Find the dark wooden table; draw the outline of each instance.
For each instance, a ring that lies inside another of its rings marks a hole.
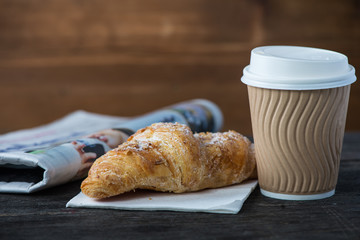
[[[344,143],[339,178],[335,196],[327,199],[312,201],[286,201],[273,199],[262,196],[258,187],[248,198],[239,214],[235,215],[157,211],[156,212],[66,208],[65,204],[79,192],[80,181],[74,182],[29,195],[0,194],[0,239],[241,239],[356,239],[360,239],[360,133],[346,133]]]

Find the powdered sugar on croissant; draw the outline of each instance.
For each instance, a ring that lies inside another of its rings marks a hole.
[[[110,151],[95,161],[81,187],[83,193],[92,198],[104,198],[116,195],[136,189],[149,189],[153,190],[179,193],[199,190],[207,188],[214,188],[239,183],[252,176],[256,173],[255,158],[253,144],[245,137],[234,131],[222,133],[203,133],[193,134],[188,126],[176,123],[156,123],[138,131],[119,147]]]

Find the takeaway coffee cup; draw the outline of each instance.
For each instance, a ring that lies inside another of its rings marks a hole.
[[[244,68],[242,82],[248,85],[248,90],[253,133],[257,162],[259,183],[262,194],[269,197],[290,200],[309,200],[320,199],[332,196],[335,192],[338,174],[350,89],[350,85],[356,81],[354,68],[349,64],[346,56],[336,52],[322,49],[293,46],[265,46],[252,49],[250,64]]]

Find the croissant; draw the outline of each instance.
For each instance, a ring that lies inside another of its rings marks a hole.
[[[139,130],[124,143],[97,159],[92,166],[87,177],[81,184],[81,189],[84,194],[93,198],[104,198],[116,195],[136,189],[147,189],[166,192],[182,193],[209,188],[215,188],[238,183],[256,175],[255,156],[253,144],[245,137],[234,131],[223,133],[199,133],[193,134],[188,126],[176,123],[155,123],[148,127]]]

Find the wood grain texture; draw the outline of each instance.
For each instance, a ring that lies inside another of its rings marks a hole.
[[[359,216],[360,202],[358,187],[360,183],[359,133],[345,135],[343,155],[354,156],[341,162],[339,179],[335,195],[327,199],[312,201],[288,201],[273,199],[262,196],[257,187],[244,204],[239,214],[234,215],[218,214],[174,212],[158,211],[154,212],[140,211],[126,211],[98,209],[65,208],[65,204],[74,196],[79,193],[80,182],[74,182],[29,195],[5,194],[0,194],[0,203],[2,207],[0,211],[0,239],[108,239],[112,238],[133,239],[258,239],[358,239],[360,232],[360,220]]]
[[[249,62],[251,48],[259,45],[280,44],[311,46],[339,51],[347,55],[351,64],[358,68],[360,64],[360,32],[358,28],[360,21],[360,5],[358,0],[283,1],[277,0],[194,0],[131,0],[111,1],[53,0],[48,1],[32,0],[0,0],[0,133],[36,126],[56,119],[76,109],[80,109],[107,114],[126,116],[137,115],[180,101],[196,98],[206,98],[218,104],[224,112],[225,120],[224,130],[232,129],[251,136],[251,126],[246,87],[240,81],[242,70]],[[360,116],[357,110],[360,106],[360,88],[357,83],[352,86],[347,123],[347,131],[360,130]]]

